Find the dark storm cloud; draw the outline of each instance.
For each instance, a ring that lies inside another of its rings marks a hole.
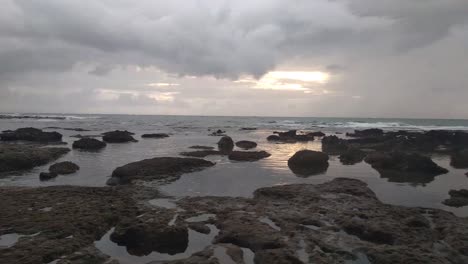
[[[126,107],[122,111],[137,113],[294,115],[369,115],[369,110],[375,116],[445,116],[468,117],[468,110],[456,106],[464,103],[462,99],[468,97],[467,80],[468,59],[465,50],[468,45],[468,5],[465,0],[381,0],[290,1],[282,0],[232,1],[184,0],[167,1],[93,0],[72,1],[54,0],[31,1],[25,0],[4,0],[0,12],[0,111],[40,111],[63,111],[74,112],[91,111],[112,112],[115,102]],[[252,89],[246,84],[232,83],[236,79],[245,75],[260,78],[265,72],[276,70],[320,70],[330,73],[331,77],[327,83],[312,86],[306,95],[300,91],[275,91]],[[176,86],[148,86],[149,83],[178,83]],[[73,97],[73,102],[68,104],[62,101]]]

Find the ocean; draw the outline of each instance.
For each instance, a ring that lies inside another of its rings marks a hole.
[[[22,127],[33,127],[51,131],[56,131],[64,135],[63,139],[69,146],[76,140],[75,135],[99,135],[104,132],[114,130],[127,130],[135,133],[136,143],[110,144],[100,152],[72,151],[57,161],[72,161],[79,165],[80,169],[77,173],[58,177],[49,181],[39,181],[39,173],[47,170],[50,164],[38,167],[28,171],[13,175],[4,175],[0,177],[0,186],[39,186],[62,185],[103,186],[115,168],[131,162],[153,157],[178,156],[180,152],[188,151],[190,146],[197,145],[215,146],[220,137],[208,135],[219,129],[223,130],[236,141],[243,140],[251,140],[258,143],[257,150],[264,150],[271,153],[271,157],[255,162],[233,162],[222,156],[208,156],[206,159],[216,162],[216,166],[202,171],[183,175],[179,180],[168,184],[148,183],[169,196],[236,196],[251,197],[254,191],[261,187],[297,183],[305,183],[316,184],[325,182],[337,177],[355,178],[365,181],[381,201],[395,205],[438,208],[450,211],[460,216],[468,216],[468,207],[454,208],[445,206],[440,202],[449,197],[448,192],[452,189],[468,188],[468,178],[464,174],[468,171],[452,168],[449,164],[449,158],[445,155],[433,155],[433,160],[441,166],[450,170],[448,174],[441,175],[428,182],[396,182],[380,177],[379,173],[364,162],[349,166],[341,164],[336,156],[330,156],[330,166],[325,173],[308,177],[300,177],[291,172],[287,165],[287,160],[297,151],[303,149],[321,150],[320,140],[290,144],[278,144],[267,142],[266,137],[274,132],[295,129],[303,131],[319,131],[340,136],[355,129],[376,128],[387,130],[468,130],[468,120],[420,119],[339,118],[271,117],[223,117],[135,115],[82,115],[28,114],[31,118],[17,118],[25,115],[9,114],[9,118],[0,118],[0,130],[16,129]],[[144,139],[140,136],[146,133],[169,133],[170,137],[162,139]],[[69,128],[85,129],[90,131],[74,131]],[[242,128],[256,128],[256,130],[242,130]]]

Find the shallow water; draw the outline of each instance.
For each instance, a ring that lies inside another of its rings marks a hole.
[[[69,116],[64,120],[0,120],[0,130],[31,126],[38,128],[51,127],[84,128],[92,131],[80,132],[58,129],[51,129],[46,131],[58,131],[64,135],[64,140],[69,146],[77,139],[69,136],[80,134],[94,135],[116,129],[133,131],[139,143],[109,144],[103,150],[96,152],[89,152],[73,150],[57,161],[71,160],[81,167],[77,173],[60,176],[52,180],[40,182],[38,174],[47,170],[50,164],[14,175],[1,176],[0,185],[43,186],[66,184],[88,186],[105,186],[106,181],[116,167],[135,161],[160,156],[176,156],[183,151],[188,151],[190,146],[197,145],[215,146],[220,137],[209,136],[212,130],[223,129],[236,141],[243,140],[252,140],[258,143],[256,150],[265,150],[273,155],[268,158],[255,162],[233,162],[222,156],[210,156],[205,159],[217,162],[216,166],[197,172],[183,175],[179,180],[162,186],[150,183],[169,196],[203,196],[207,195],[252,197],[254,191],[259,188],[283,184],[302,183],[316,184],[325,182],[337,177],[346,177],[359,179],[368,183],[370,187],[383,202],[399,205],[439,208],[453,212],[460,216],[468,216],[468,207],[456,208],[447,207],[441,203],[447,197],[450,189],[468,188],[468,178],[464,175],[468,170],[455,169],[451,167],[447,156],[434,156],[434,161],[451,171],[447,174],[438,176],[425,183],[414,180],[410,182],[393,182],[389,179],[380,177],[379,173],[363,162],[350,166],[341,165],[337,157],[331,156],[329,169],[322,174],[305,177],[298,176],[291,172],[287,165],[287,159],[300,149],[322,150],[320,140],[306,143],[286,144],[268,143],[265,138],[274,131],[294,128],[323,131],[330,134],[348,132],[354,128],[381,127],[387,129],[468,129],[468,120],[420,120],[384,119],[293,118],[223,117],[139,116],[102,115],[98,116]],[[141,139],[143,133],[170,133],[171,137],[162,139]],[[239,130],[243,127],[257,127],[258,130]]]

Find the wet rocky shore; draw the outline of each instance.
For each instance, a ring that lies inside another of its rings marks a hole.
[[[52,263],[57,264],[116,263],[230,263],[468,263],[468,219],[434,208],[406,207],[382,203],[365,182],[355,179],[337,178],[321,184],[289,184],[257,189],[251,198],[210,196],[188,197],[181,194],[176,197],[169,197],[159,192],[157,186],[179,180],[182,175],[205,170],[217,166],[216,162],[204,159],[209,156],[226,156],[230,161],[248,164],[255,163],[272,155],[263,149],[263,145],[246,139],[235,142],[225,131],[216,134],[217,146],[187,145],[187,150],[178,156],[150,158],[117,166],[108,180],[107,187],[55,186],[45,187],[0,187],[0,263]],[[347,135],[326,134],[318,131],[284,131],[268,136],[268,144],[279,144],[285,147],[296,142],[321,141],[322,150],[299,150],[286,162],[289,169],[299,177],[310,177],[328,170],[330,157],[338,157],[341,163],[348,166],[364,161],[390,182],[428,182],[447,173],[452,168],[468,170],[468,133],[457,131],[438,131],[418,132],[370,129],[355,131]],[[72,174],[80,169],[80,165],[68,161],[54,162],[71,150],[91,154],[115,144],[135,144],[139,139],[133,132],[116,130],[106,132],[96,137],[81,137],[72,144],[73,150],[63,145],[61,133],[31,128],[3,131],[0,135],[0,174],[17,174],[47,163],[49,170],[41,173],[41,180],[47,181],[61,174]],[[468,205],[468,189],[450,190],[450,198],[441,202],[448,206],[461,207]],[[432,161],[432,155],[442,153],[450,157],[450,167],[443,167]],[[154,133],[143,135],[144,140],[166,140],[170,134]]]

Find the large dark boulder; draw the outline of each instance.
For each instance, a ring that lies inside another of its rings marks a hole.
[[[239,141],[235,143],[236,146],[243,149],[247,150],[250,149],[255,148],[257,147],[257,143],[252,141],[242,140],[243,141]]]
[[[45,142],[58,142],[62,140],[62,135],[57,132],[44,132],[40,129],[30,127],[26,128],[20,128],[14,131],[9,130],[4,132],[0,134],[0,139],[4,141],[11,141],[22,140],[26,141]]]
[[[407,153],[394,151],[396,152],[374,152],[367,155],[365,161],[380,173],[382,177],[387,178],[393,182],[429,183],[438,175],[447,173],[448,170],[439,166],[431,160],[431,158],[415,153]]]
[[[201,170],[215,165],[215,163],[206,160],[194,158],[163,157],[162,157],[156,157],[158,158],[147,159],[135,162],[133,162],[117,168],[112,172],[112,177],[108,182],[109,185],[122,184],[127,184],[134,180],[161,180],[170,181],[177,180],[182,174]]]
[[[460,189],[462,190],[450,190],[449,192],[450,198],[443,201],[443,204],[453,207],[460,207],[467,206],[468,204],[468,190],[464,189]]]
[[[106,145],[106,143],[96,139],[92,138],[82,138],[78,140],[74,142],[73,142],[72,146],[74,149],[91,150],[96,150],[104,148]]]
[[[74,173],[80,169],[80,167],[74,163],[69,161],[65,161],[63,162],[55,163],[49,167],[49,171],[52,173],[55,173],[61,175],[66,174],[70,174]]]
[[[112,131],[104,133],[103,134],[103,141],[107,142],[108,143],[121,143],[132,142],[136,142],[138,141],[133,138],[134,133],[126,131],[125,131],[115,130],[117,131]]]
[[[333,155],[340,155],[340,154],[345,152],[349,147],[347,141],[338,137],[334,135],[329,135],[331,136],[327,136],[323,137],[322,142],[322,151],[328,154]]]
[[[451,165],[452,166],[456,168],[468,168],[468,149],[464,149],[464,150],[459,151],[452,154],[450,163]]]
[[[365,152],[359,149],[355,148],[350,148],[345,151],[339,156],[339,160],[340,160],[342,164],[347,165],[352,165],[361,162],[365,158],[366,154]]]
[[[297,130],[288,130],[290,131],[282,132],[276,132],[276,131],[273,133],[278,135],[271,135],[267,137],[268,142],[269,141],[278,141],[282,143],[289,143],[304,142],[311,141],[315,140],[313,134],[309,133],[310,134],[297,134]]]
[[[218,148],[220,152],[224,154],[228,154],[232,151],[234,147],[234,143],[231,137],[227,136],[223,136],[219,141],[218,144]]]
[[[296,174],[304,176],[307,176],[324,172],[326,171],[329,165],[328,160],[330,159],[326,153],[309,150],[300,150],[293,155],[288,161],[288,167]]]
[[[155,133],[151,134],[144,134],[140,137],[145,138],[153,138],[157,139],[170,137],[169,136],[169,135],[164,133]]]
[[[268,157],[272,155],[265,151],[234,151],[229,154],[228,158],[231,160],[240,161],[257,161]]]
[[[7,172],[30,169],[34,167],[43,165],[60,157],[71,150],[67,148],[43,148],[35,146],[23,145],[4,144],[0,144],[0,172]]]
[[[282,139],[277,135],[271,135],[267,137],[267,140],[270,141],[279,141]]]
[[[49,180],[54,178],[58,176],[58,174],[54,172],[41,172],[39,176],[40,180],[43,181]]]

